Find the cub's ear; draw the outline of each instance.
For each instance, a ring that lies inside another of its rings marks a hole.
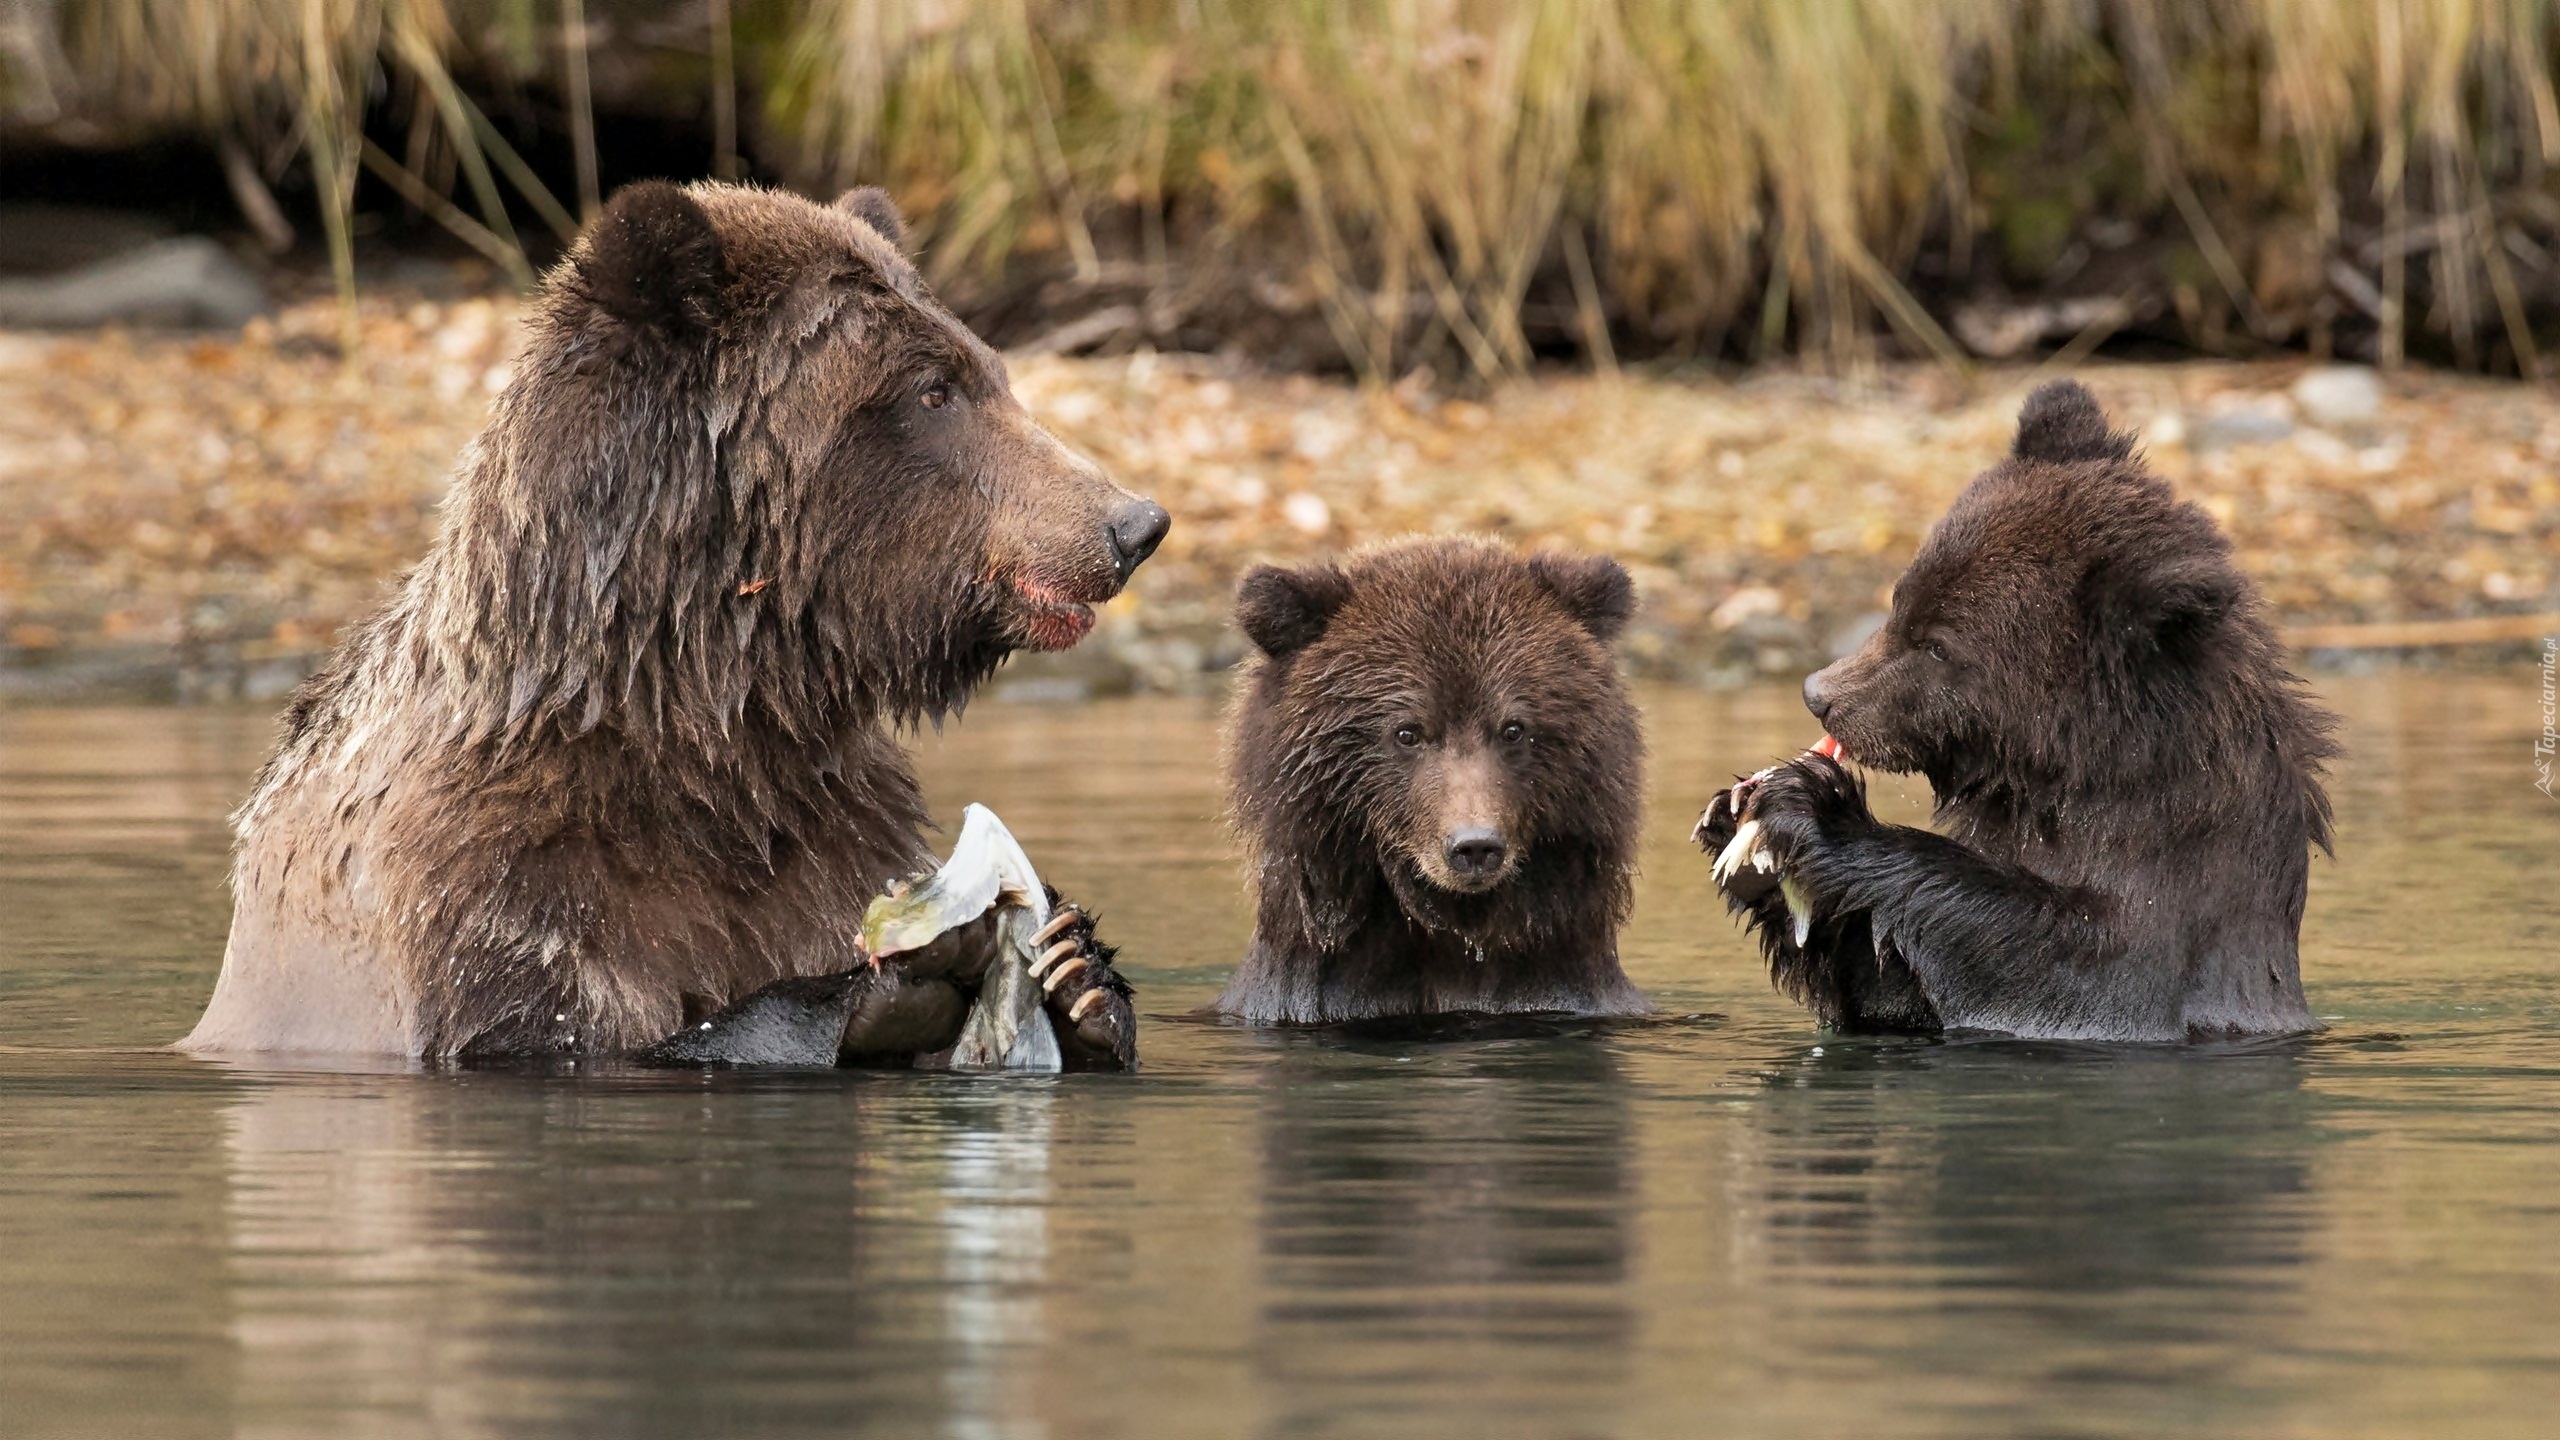
[[[2019,458],[2057,463],[2091,460],[2120,461],[2131,458],[2135,445],[2135,436],[2111,430],[2105,413],[2093,395],[2077,381],[2059,380],[2043,385],[2030,394],[2023,407],[2012,453]]]
[[[865,186],[845,192],[833,202],[836,208],[866,223],[895,249],[904,252],[907,247],[907,228],[901,213],[890,195],[881,187]]]
[[[1266,565],[1253,568],[1239,584],[1235,610],[1237,624],[1253,644],[1271,658],[1280,658],[1298,652],[1317,640],[1350,594],[1350,581],[1337,566],[1321,564],[1294,571]]]
[[[2227,565],[2199,558],[2147,571],[2102,567],[2092,571],[2084,582],[2084,600],[2105,634],[2124,637],[2138,653],[2185,654],[2215,632],[2243,602],[2242,580]]]
[[[1557,598],[1572,616],[1604,644],[1614,640],[1635,611],[1635,595],[1631,578],[1619,563],[1609,557],[1540,553],[1529,558],[1530,570]]]
[[[640,181],[619,189],[586,235],[573,261],[579,287],[596,305],[626,325],[672,333],[710,327],[719,317],[729,270],[720,235],[697,201],[681,188],[663,181]]]

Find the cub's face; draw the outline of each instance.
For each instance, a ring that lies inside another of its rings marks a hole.
[[[890,657],[853,679],[905,704],[936,703],[1014,648],[1066,649],[1090,632],[1096,605],[1114,597],[1169,529],[1163,509],[1124,490],[1036,423],[1014,397],[1003,360],[938,303],[901,251],[905,227],[880,191],[855,190],[831,206],[749,187],[640,185],[619,194],[577,261],[591,296],[634,339],[688,360],[705,413],[665,417],[709,437],[724,493],[703,511],[697,543],[718,548],[738,595],[755,595],[773,621],[807,634],[819,652]]]
[[[1428,541],[1388,547],[1354,559],[1348,567],[1257,568],[1239,589],[1238,622],[1265,657],[1248,705],[1259,709],[1241,743],[1271,747],[1258,766],[1290,794],[1246,798],[1323,816],[1357,834],[1416,918],[1433,919],[1449,900],[1501,892],[1548,848],[1620,829],[1635,792],[1641,745],[1607,647],[1632,605],[1625,573],[1611,560],[1545,556],[1523,559],[1484,541]]]
[[[2069,464],[2009,461],[1978,477],[1932,530],[1894,592],[1891,613],[1861,649],[1806,679],[1806,704],[1851,759],[1878,769],[1926,775],[1943,801],[1993,783],[2016,789],[2052,785],[2154,760],[2133,750],[2164,729],[2149,717],[2175,717],[2198,707],[2227,648],[2218,641],[2244,589],[2211,519],[2124,458]]]
[[[1876,769],[1925,774],[1946,788],[1975,762],[2012,751],[2034,718],[2060,707],[2080,668],[2065,642],[2078,635],[2067,590],[2053,579],[2057,561],[2029,536],[2018,535],[1971,491],[1929,534],[1914,561],[1894,589],[1890,613],[1859,650],[1810,676],[1804,686],[1806,705],[1851,759]]]

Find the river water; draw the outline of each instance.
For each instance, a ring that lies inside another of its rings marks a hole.
[[[206,710],[0,711],[0,1436],[940,1435],[944,1436],[2547,1436],[2560,1432],[2560,805],[2535,791],[2536,675],[2330,678],[2320,688],[2349,718],[2337,861],[2316,863],[2304,953],[2321,1039],[2194,1050],[1826,1038],[1772,991],[1683,835],[1713,785],[1813,736],[1789,690],[1646,694],[1653,802],[1627,967],[1666,1012],[1653,1023],[1403,1038],[1243,1032],[1186,1018],[1214,993],[1251,923],[1219,812],[1214,707],[1180,699],[981,707],[919,750],[938,815],[988,801],[1053,879],[1100,910],[1141,993],[1143,1074],[1002,1080],[904,1075],[313,1073],[203,1064],[152,1049],[186,1030],[209,989],[225,931],[226,818],[270,738],[265,714]],[[1879,806],[1916,814],[1914,788],[1882,778]]]

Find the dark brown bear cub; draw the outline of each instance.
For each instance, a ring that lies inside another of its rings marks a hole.
[[[1237,623],[1262,655],[1244,684],[1229,723],[1231,801],[1258,890],[1257,932],[1216,1009],[1256,1023],[1318,1023],[1442,1013],[1640,1014],[1650,1007],[1618,965],[1615,936],[1628,911],[1643,755],[1639,729],[1608,648],[1633,609],[1630,579],[1612,560],[1543,554],[1525,558],[1487,540],[1431,539],[1393,543],[1309,569],[1256,568],[1239,587]]]
[[[1861,650],[1807,680],[1805,700],[1834,743],[1719,794],[1698,826],[1733,905],[1755,926],[1778,985],[1836,1029],[1877,1031],[1975,1030],[2034,1037],[2162,1041],[2317,1030],[2300,985],[2298,950],[2310,846],[2330,846],[2330,809],[2320,781],[2335,724],[2289,671],[2258,594],[2210,517],[2150,474],[2082,386],[2061,381],[2029,397],[2010,456],[1974,480],[1932,531],[1895,591],[1889,620]],[[1878,823],[1833,751],[1856,764],[1927,777],[1944,834]]]

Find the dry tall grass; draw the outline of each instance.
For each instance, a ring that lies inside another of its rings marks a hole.
[[[2307,225],[2314,262],[2369,290],[2382,359],[2397,360],[2417,324],[2444,334],[2466,364],[2495,339],[2528,372],[2538,360],[2524,266],[2549,268],[2560,221],[2556,0],[1042,0],[729,0],[690,11],[724,27],[706,52],[745,69],[767,160],[804,179],[886,179],[930,225],[923,238],[940,273],[984,272],[1033,250],[1097,271],[1103,218],[1137,214],[1153,265],[1178,221],[1197,246],[1277,223],[1299,227],[1307,273],[1345,355],[1366,374],[1388,377],[1421,357],[1496,376],[1528,363],[1522,304],[1534,275],[1567,274],[1586,346],[1605,364],[1611,324],[1661,343],[1806,348],[1855,361],[1886,327],[1915,350],[1959,354],[1910,289],[1925,245],[1962,257],[1985,234],[2015,260],[2087,216],[2143,207],[2172,217],[2195,255],[2197,283],[2252,328],[2268,327],[2273,280],[2232,223]],[[454,72],[508,54],[572,91],[584,74],[577,22],[674,8],[658,0],[95,0],[64,20],[67,53],[93,93],[218,128],[262,116],[267,136],[296,138],[324,196],[345,197],[359,164],[423,197],[468,191],[472,210],[430,211],[494,254],[517,253],[509,204],[567,218],[454,84]],[[418,117],[405,158],[364,144],[351,98],[387,74]],[[2409,313],[2415,273],[2434,310]]]

